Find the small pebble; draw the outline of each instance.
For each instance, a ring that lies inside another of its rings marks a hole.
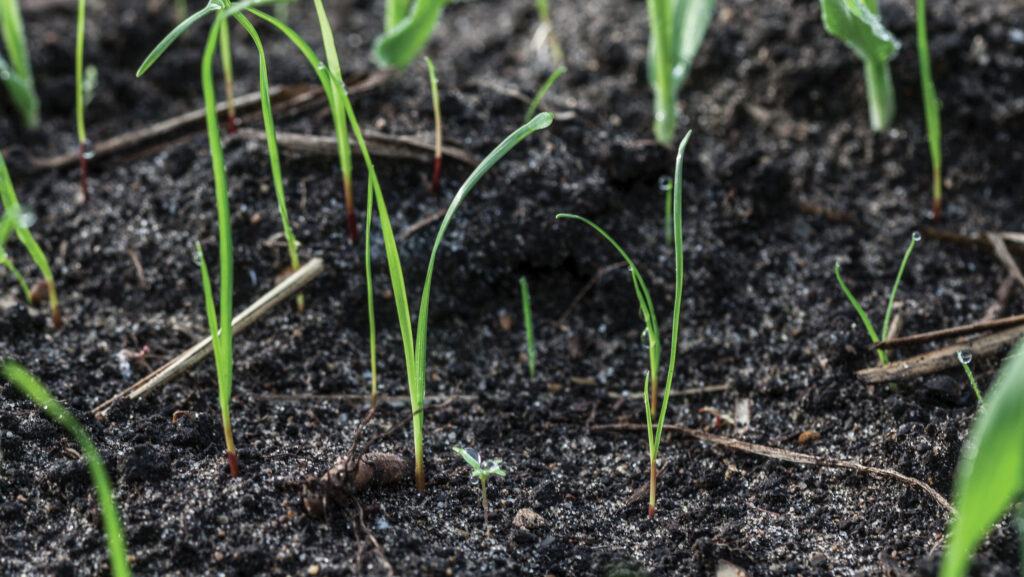
[[[309,566],[307,570],[308,575],[312,575],[314,576],[319,574],[320,570],[320,566],[316,564],[312,564],[314,565]]]
[[[523,508],[518,510],[513,519],[513,524],[516,528],[528,530],[532,530],[543,526],[547,523],[544,518],[533,510],[529,508]]]
[[[798,438],[798,445],[806,445],[814,442],[815,441],[819,440],[821,436],[820,433],[814,430],[806,430],[801,432]]]

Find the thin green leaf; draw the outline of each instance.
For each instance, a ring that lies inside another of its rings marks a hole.
[[[835,264],[835,275],[841,289],[850,303],[854,308],[868,333],[873,343],[879,343],[879,338],[868,316],[856,298],[848,288],[840,274],[840,264],[837,260]],[[881,349],[876,349],[881,365],[888,364],[887,354]]]
[[[532,379],[536,375],[536,353],[534,341],[534,335],[531,297],[528,283],[526,277],[520,277],[519,282],[521,294],[521,299],[527,345],[528,364],[529,374]]]
[[[200,242],[196,241],[195,246],[194,260],[201,270],[201,278],[204,298],[205,310],[208,322],[212,345],[214,352],[215,361],[222,356],[221,347],[221,340],[218,336],[220,332],[219,330],[215,303],[213,295],[212,283],[202,247]]]
[[[18,0],[0,0],[0,38],[4,45],[9,61],[0,56],[0,79],[26,127],[30,130],[38,128],[40,121],[40,101],[36,91],[25,29]]]
[[[565,66],[560,66],[552,72],[542,85],[532,100],[524,116],[523,123],[533,117],[541,101],[547,92],[554,83],[562,75],[568,70]]]
[[[883,340],[888,338],[891,315],[899,285],[901,281],[905,268],[911,253],[916,243],[920,238],[920,233],[914,232],[911,239],[900,266],[891,291],[885,314],[882,331],[882,338]]]
[[[44,386],[23,367],[13,362],[5,362],[2,366],[3,376],[32,401],[51,419],[68,431],[79,445],[86,460],[97,497],[106,537],[111,572],[114,577],[127,577],[131,575],[131,571],[127,556],[122,522],[113,494],[112,485],[108,472],[98,451],[82,424],[54,398]]]
[[[78,5],[75,50],[75,98],[76,126],[79,142],[83,144],[87,142],[87,138],[84,114],[85,106],[84,71],[84,49],[86,14],[86,0],[79,0]]]
[[[398,22],[375,39],[373,43],[373,57],[378,66],[384,68],[388,67],[403,68],[410,63],[423,48],[429,40],[445,6],[453,0],[417,0],[408,13]]]
[[[925,0],[917,0],[916,6],[917,14],[916,20],[917,46],[922,95],[932,168],[933,190],[933,215],[936,219],[941,212],[942,200],[942,149],[941,145],[942,135],[939,101],[932,74],[927,27],[927,13]]]
[[[967,574],[974,551],[991,528],[1024,493],[1024,340],[1016,345],[989,392],[985,410],[978,414],[965,443],[957,470],[954,488],[955,504],[958,514],[950,523],[948,542],[939,577],[961,577]]]
[[[209,14],[225,8],[223,0],[210,0],[207,5],[187,18],[175,27],[168,35],[163,38],[144,60],[137,72],[137,77],[142,76],[182,34],[198,21]]]

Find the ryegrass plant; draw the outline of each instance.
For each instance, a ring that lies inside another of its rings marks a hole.
[[[890,294],[882,328],[881,338],[884,339],[888,337],[890,321],[897,291],[910,255],[914,247],[921,239],[920,233],[916,231],[911,234],[911,239],[902,261]],[[880,339],[866,312],[844,282],[840,274],[841,264],[836,260],[835,267],[835,275],[838,283],[845,296],[856,311],[862,323],[865,327],[873,343],[879,343]],[[882,347],[876,350],[881,366],[889,364],[888,356]]]
[[[899,51],[900,43],[883,25],[880,18],[876,0],[820,0],[823,24],[827,32],[843,41],[858,57],[863,64],[870,125],[873,131],[881,131],[891,126],[896,114],[896,99],[889,62]]]
[[[47,257],[31,233],[24,220],[24,214],[17,198],[11,177],[2,153],[0,153],[0,203],[3,207],[4,212],[11,217],[7,226],[13,227],[13,233],[20,241],[40,271],[46,284],[49,303],[54,327],[58,329],[62,327],[62,317],[54,279]],[[20,273],[15,273],[15,277],[21,277]],[[4,243],[0,243],[1,251]]]
[[[648,81],[654,93],[654,118],[653,129],[656,140],[664,146],[672,146],[676,123],[676,100],[688,76],[711,21],[715,6],[715,0],[646,0],[650,29],[647,60],[647,71]]]
[[[673,191],[673,222],[675,265],[675,288],[670,355],[665,383],[664,400],[658,413],[657,390],[658,369],[661,348],[659,327],[650,293],[638,268],[617,242],[598,225],[581,216],[562,213],[555,217],[578,220],[590,226],[608,241],[628,264],[634,288],[645,325],[644,337],[649,351],[649,367],[644,380],[644,404],[647,428],[650,465],[650,486],[648,516],[653,517],[655,512],[657,477],[657,460],[675,368],[682,296],[684,265],[682,241],[682,214],[681,191],[683,157],[692,132],[688,132],[679,145],[676,160]],[[657,428],[653,426],[653,414],[658,414]]]
[[[531,297],[526,276],[519,278],[523,314],[527,348],[529,376],[532,378],[535,377],[536,367],[536,356]]]
[[[438,82],[434,65],[432,61],[429,57],[424,57],[428,68],[430,86],[435,126],[435,148],[433,173],[430,191],[432,196],[437,196],[439,192],[443,152],[443,133],[439,97]]]
[[[87,163],[94,153],[87,136],[84,113],[86,105],[86,99],[84,55],[84,44],[86,28],[86,0],[78,0],[75,53],[75,107],[76,127],[79,144],[80,184],[80,191],[82,202],[88,201],[89,193],[87,178]]]
[[[526,112],[523,122],[527,121],[533,117],[540,103],[547,92],[560,76],[564,74],[567,70],[565,66],[560,66],[552,72],[542,85],[530,103]]]
[[[479,453],[475,449],[467,448],[453,447],[454,451],[461,456],[472,469],[471,478],[475,478],[479,480],[481,488],[481,498],[484,515],[484,524],[487,537],[489,536],[488,515],[487,482],[490,477],[496,475],[502,477],[506,477],[506,472],[500,468],[501,459],[486,460],[482,460]]]
[[[32,131],[39,127],[40,120],[40,101],[36,90],[24,24],[18,0],[0,0],[0,36],[6,55],[0,53],[0,80],[26,128]]]
[[[967,439],[964,443],[954,482],[954,501],[957,513],[950,521],[946,549],[939,573],[940,577],[960,577],[967,575],[973,553],[994,524],[1002,519],[1008,509],[1016,508],[1015,514],[1021,522],[1020,502],[1024,489],[1024,341],[1020,341],[1007,358],[988,394],[984,410],[978,412]]]
[[[429,40],[445,6],[455,0],[415,0],[410,7],[409,0],[386,0],[384,32],[373,41],[373,59],[380,68],[404,68],[416,57]]]
[[[958,361],[961,365],[978,400],[979,408],[984,409],[984,401],[976,380],[972,371],[969,366],[972,360],[972,355],[970,351],[966,350],[961,350],[957,352],[957,357]]]
[[[927,27],[927,19],[926,0],[916,0],[916,33],[919,68],[922,95],[932,168],[933,198],[932,216],[935,221],[941,217],[942,207],[942,150],[941,146],[942,134],[940,114],[940,106],[932,74]]]
[[[111,573],[115,577],[127,577],[131,575],[131,571],[127,556],[123,528],[118,508],[114,499],[112,485],[108,472],[98,451],[82,424],[32,375],[23,367],[11,361],[3,362],[1,373],[5,378],[34,403],[51,419],[68,431],[80,447],[85,457],[97,498],[105,532]]]

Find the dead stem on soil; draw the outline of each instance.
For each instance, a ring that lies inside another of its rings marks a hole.
[[[404,241],[420,230],[442,219],[447,212],[447,208],[435,212],[417,221],[410,225],[396,237],[399,242]]]
[[[687,436],[706,442],[748,453],[786,462],[833,468],[842,468],[889,478],[908,484],[914,485],[921,489],[950,514],[955,514],[955,509],[943,496],[930,486],[918,479],[904,475],[896,471],[864,465],[856,462],[815,456],[747,442],[713,434],[698,429],[666,424],[663,429],[682,433]],[[607,424],[591,427],[590,431],[646,431],[646,426],[638,424]]]
[[[393,135],[365,129],[363,133],[368,152],[374,157],[378,157],[425,162],[433,162],[434,156],[433,144],[422,138],[411,135]],[[337,136],[312,135],[299,133],[276,131],[277,141],[281,149],[301,155],[330,156],[337,154]],[[466,149],[450,144],[443,147],[442,152],[444,156],[469,166],[478,165],[478,159]],[[239,129],[238,137],[257,142],[265,142],[265,135],[262,130],[252,129]],[[349,138],[353,146],[358,144],[353,134]]]
[[[136,399],[151,393],[180,376],[212,353],[212,337],[207,337],[131,386],[119,392],[106,401],[95,407],[91,412],[98,417],[102,417],[117,399],[124,397]],[[232,320],[232,327],[236,335],[240,334],[282,302],[289,299],[322,272],[324,268],[322,259],[314,258],[305,264],[295,273],[286,278],[282,283],[274,287]]]
[[[892,339],[873,344],[870,348],[875,349],[879,348],[892,349],[901,348],[913,345],[928,343],[948,338],[968,335],[1016,326],[1024,324],[1024,315],[1016,315],[999,319],[981,321],[904,337]]]

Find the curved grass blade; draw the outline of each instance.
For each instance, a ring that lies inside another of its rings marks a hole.
[[[433,62],[429,57],[424,57],[428,67],[429,77],[431,89],[431,94],[435,125],[435,143],[434,166],[430,191],[432,196],[437,196],[439,189],[442,163],[443,149],[443,141],[441,115],[439,99],[438,82]]]
[[[136,73],[137,77],[142,76],[182,34],[198,21],[209,14],[225,8],[224,0],[210,0],[207,5],[177,25],[168,35],[164,37],[143,61]]]
[[[905,267],[909,259],[911,253],[916,243],[921,239],[921,235],[915,231],[912,235],[911,241],[906,251],[890,294],[884,319],[882,331],[882,339],[888,338],[891,315],[894,304],[896,294],[904,272]]]
[[[388,67],[403,68],[409,64],[423,48],[429,40],[445,6],[453,0],[417,0],[407,15],[400,21],[375,39],[373,43],[373,58],[378,66],[384,68]]]
[[[544,96],[557,79],[566,72],[567,68],[564,66],[560,66],[552,72],[542,85],[532,100],[524,117],[524,122],[532,118]]]
[[[535,378],[536,368],[536,352],[535,348],[531,297],[527,280],[525,276],[519,279],[524,322],[527,344],[528,364],[529,374],[531,378]]]
[[[835,264],[835,275],[840,287],[847,299],[854,308],[873,343],[879,343],[879,338],[869,318],[857,299],[847,287],[840,274],[840,264],[837,260]],[[881,365],[885,365],[889,363],[886,353],[881,349],[875,349]]]
[[[131,573],[124,540],[124,532],[119,511],[113,496],[112,484],[108,472],[98,451],[82,424],[59,402],[54,398],[44,386],[21,365],[8,361],[2,365],[3,376],[32,401],[51,419],[68,431],[82,450],[85,457],[96,494],[106,537],[111,573],[115,577],[129,577]]]

